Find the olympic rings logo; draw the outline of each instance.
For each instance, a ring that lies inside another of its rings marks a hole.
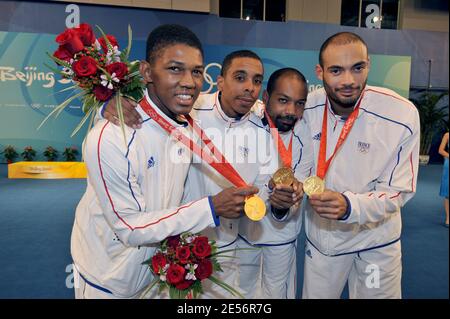
[[[205,82],[209,85],[208,89],[204,91],[202,91],[202,93],[207,94],[211,92],[216,85],[217,87],[217,81],[214,81],[212,77],[208,72],[208,69],[211,67],[217,67],[219,70],[219,74],[222,67],[221,64],[217,63],[211,63],[207,65],[206,66],[204,70],[204,78]]]

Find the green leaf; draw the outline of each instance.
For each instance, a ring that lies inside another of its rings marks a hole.
[[[44,65],[45,66],[50,69],[50,70],[56,74],[58,74],[62,76],[66,75],[65,74],[62,70],[57,69],[53,67],[52,67],[46,63],[43,63]]]
[[[95,108],[90,108],[90,110],[85,114],[83,118],[79,123],[72,133],[70,137],[73,137],[81,128],[92,113]],[[94,115],[95,117],[95,114]]]
[[[99,30],[107,45],[108,49],[112,51],[113,48],[109,40],[106,35],[101,28],[97,25],[96,26],[98,30]]]
[[[116,108],[123,136],[124,140],[125,146],[127,146],[126,136],[125,129],[125,124],[124,120],[122,104],[121,100],[122,94],[121,96],[120,91],[116,99]]]
[[[210,276],[208,279],[214,283],[218,285],[224,289],[232,294],[232,295],[237,296],[243,299],[245,299],[245,297],[234,288],[222,281],[218,279],[213,276]]]
[[[226,250],[222,250],[211,254],[210,257],[219,256],[224,253],[233,252],[239,250],[254,250],[261,249],[258,247],[254,247],[256,248],[235,248]]]
[[[128,60],[129,56],[130,51],[131,53],[132,37],[132,30],[130,25],[128,25],[128,43],[127,47],[125,51],[125,59],[123,60]]]
[[[151,284],[148,287],[140,296],[140,299],[144,299],[145,297],[152,288],[158,283],[159,279],[160,278],[155,277]]]
[[[169,295],[171,299],[180,299],[179,292],[180,291],[173,286],[171,284],[169,287]]]
[[[56,117],[57,117],[64,108],[71,102],[75,99],[85,94],[85,92],[81,92],[69,98],[65,101],[59,105],[51,112],[47,115],[38,127],[37,130],[39,130],[48,119],[54,114],[56,114],[55,118]]]
[[[63,60],[61,60],[52,55],[48,52],[45,53],[54,61],[58,64],[68,68],[72,68],[71,67],[70,63],[67,62]]]
[[[72,86],[65,88],[55,93],[62,93],[70,90],[74,90],[78,88],[78,86],[76,85],[72,85]]]
[[[101,104],[100,104],[93,108],[94,110],[92,114],[88,125],[87,132],[88,133],[91,129],[93,127],[93,123],[97,112],[98,108],[101,107]]]

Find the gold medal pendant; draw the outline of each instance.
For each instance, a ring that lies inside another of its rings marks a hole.
[[[265,203],[259,196],[255,195],[253,195],[245,200],[244,211],[248,218],[254,221],[258,221],[262,219],[265,216],[266,212],[266,207]]]
[[[303,189],[305,193],[309,196],[313,195],[314,194],[320,194],[324,192],[325,188],[325,181],[320,178],[316,176],[310,176],[304,181],[303,185]]]
[[[294,174],[291,168],[287,167],[281,167],[283,168],[279,168],[274,174],[272,179],[276,185],[279,185],[290,186],[293,184],[294,180]]]

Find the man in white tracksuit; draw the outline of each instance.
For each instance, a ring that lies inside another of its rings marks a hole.
[[[218,149],[236,170],[247,184],[254,184],[260,187],[260,195],[263,199],[268,197],[266,185],[269,177],[278,169],[278,164],[274,159],[278,156],[274,150],[270,135],[261,123],[263,106],[257,99],[261,88],[263,76],[263,67],[260,58],[251,51],[244,50],[230,53],[224,60],[221,75],[218,79],[218,93],[200,95],[194,106],[191,116],[196,119],[200,126]],[[190,168],[185,186],[183,201],[188,201],[215,193],[232,185],[227,179],[213,169],[209,164],[194,156],[193,163]],[[238,239],[238,231],[239,223],[235,220],[220,217],[220,227],[207,229],[202,232],[211,239],[215,240],[221,250],[235,249]],[[220,261],[223,272],[216,274],[218,278],[237,289],[239,285],[237,276],[238,270],[238,262],[235,258],[223,257]],[[201,298],[233,298],[230,293],[207,280],[203,285],[204,293]],[[134,120],[139,116],[133,114],[133,108],[129,101],[123,100],[124,104],[127,109],[126,122],[131,126],[137,124]],[[108,104],[105,115],[110,117],[115,111]],[[290,200],[294,203],[298,202],[301,197],[298,193]],[[231,251],[226,255],[235,256],[236,252]],[[248,219],[245,215],[240,219]]]
[[[306,229],[307,243],[305,255],[303,298],[339,298],[348,280],[350,298],[401,298],[401,274],[402,270],[400,238],[401,234],[401,207],[415,195],[417,177],[419,146],[419,117],[416,108],[406,99],[388,89],[366,85],[370,64],[366,45],[360,37],[352,33],[339,33],[325,41],[320,51],[320,64],[315,68],[319,79],[323,80],[324,88],[309,94],[304,116],[309,129],[314,151],[315,167],[313,174],[325,167],[325,193],[310,196],[306,210]],[[319,161],[320,149],[324,154],[323,159],[333,158],[327,170],[325,161]],[[344,129],[348,134],[342,144],[337,140]],[[338,143],[342,145],[332,157]],[[350,119],[354,122],[349,131]],[[326,149],[321,143],[326,141]]]
[[[214,143],[248,184],[254,184],[259,186],[261,198],[267,198],[267,179],[278,167],[275,160],[277,155],[273,152],[272,144],[265,129],[261,124],[260,112],[263,108],[261,102],[257,100],[261,88],[263,72],[262,63],[257,55],[250,51],[243,50],[230,53],[223,62],[222,74],[218,80],[219,92],[200,96],[194,107],[193,113],[209,137],[214,136]],[[190,169],[185,189],[185,199],[190,200],[213,193],[230,186],[229,182],[203,162],[196,163],[195,157]],[[239,224],[237,220],[228,220],[221,217],[221,226],[217,228],[206,229],[203,233],[216,240],[221,249],[233,249],[237,247]],[[221,279],[231,286],[238,287],[238,280],[239,260],[232,258],[221,258],[221,265],[224,271],[219,275]],[[232,297],[221,288],[214,285],[206,285],[204,298],[227,298]],[[235,256],[237,252],[229,252],[228,255]],[[244,215],[240,220],[249,220]]]
[[[156,120],[157,118],[188,136],[192,135],[181,115],[188,114],[200,92],[203,78],[203,51],[198,39],[189,29],[174,25],[164,25],[154,30],[149,36],[147,43],[147,62],[143,61],[139,67],[144,80],[148,83],[144,101],[154,109],[156,115],[150,118],[140,105],[136,109],[143,118],[142,130],[125,129],[126,144],[120,128],[105,120],[100,120],[89,133],[84,145],[84,157],[88,170],[88,180],[87,189],[77,208],[71,239],[71,251],[74,263],[75,293],[76,298],[135,298],[153,280],[148,266],[140,264],[154,254],[159,242],[169,236],[178,234],[184,231],[198,232],[207,227],[219,226],[219,216],[234,218],[241,216],[245,197],[258,191],[256,188],[228,189],[214,196],[205,196],[180,206],[186,177],[192,157],[190,150],[168,134]]]
[[[259,223],[246,219],[240,219],[239,235],[242,240],[238,243],[240,248],[260,247],[260,249],[251,251],[238,251],[239,261],[240,287],[247,292],[246,297],[250,298],[293,299],[296,293],[296,254],[297,238],[301,230],[302,220],[301,210],[299,205],[285,207],[275,200],[267,198],[268,214]],[[292,168],[297,179],[301,182],[310,174],[312,163],[312,153],[306,125],[301,119],[305,104],[308,90],[306,80],[298,70],[290,68],[284,68],[274,72],[271,76],[263,96],[267,112],[278,131],[287,150],[292,139]],[[267,117],[263,116],[260,124],[267,132],[267,136],[275,148],[276,144],[272,137]],[[279,159],[277,167],[282,167],[283,163]],[[273,153],[278,154],[278,150],[274,149]]]

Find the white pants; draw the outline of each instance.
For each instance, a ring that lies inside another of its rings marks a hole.
[[[302,298],[307,299],[338,299],[341,295],[344,287],[348,280],[349,294],[350,299],[401,299],[401,277],[402,273],[401,250],[401,243],[398,241],[393,244],[383,247],[357,253],[339,256],[326,256],[322,254],[312,246],[309,242],[306,244],[304,270],[304,282]]]
[[[239,279],[240,287],[244,293],[245,297],[249,299],[254,298],[277,299],[294,299],[296,292],[296,242],[284,245],[276,246],[252,246],[240,238],[238,241],[238,248],[254,248],[254,250],[237,250],[239,262]]]
[[[224,257],[218,256],[217,259],[223,271],[224,272],[217,272],[213,273],[213,276],[229,285],[241,293],[237,280],[238,266],[235,249],[236,247],[236,241],[230,245],[220,249],[217,251],[232,250],[232,251],[223,254],[228,257]],[[240,297],[234,296],[229,292],[208,279],[202,281],[203,294],[200,297],[200,299],[236,299]]]

